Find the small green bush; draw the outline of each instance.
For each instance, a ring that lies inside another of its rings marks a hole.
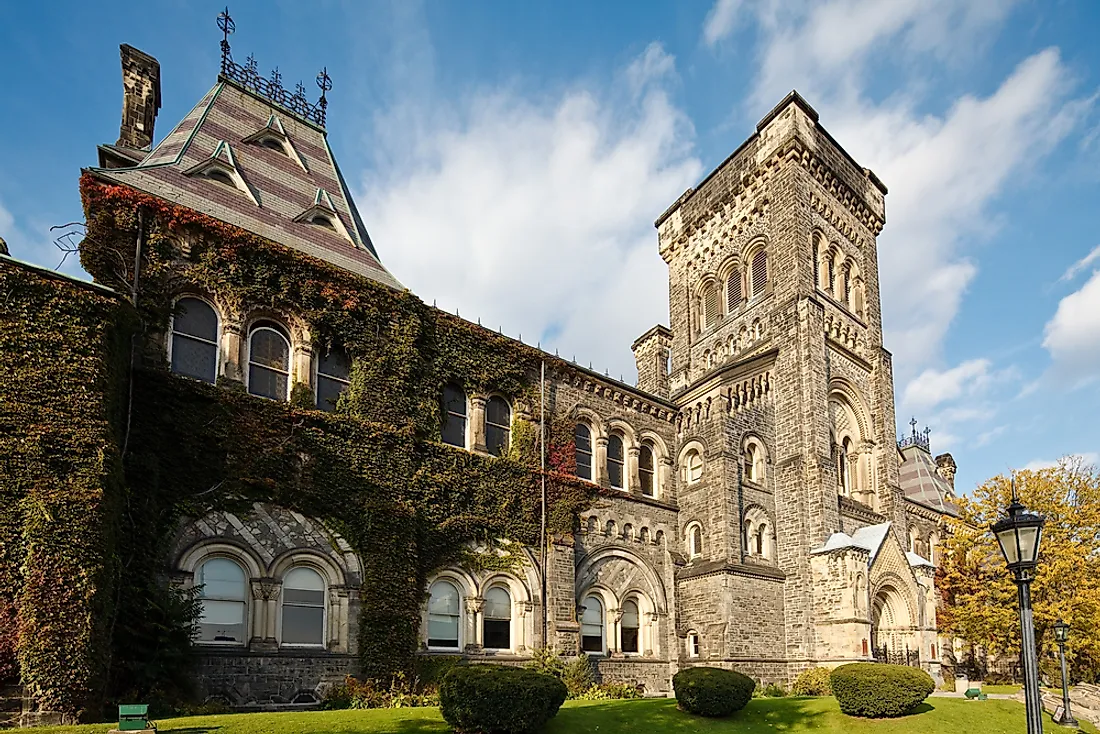
[[[537,731],[555,715],[567,696],[566,684],[554,676],[526,669],[491,665],[456,666],[446,675],[440,688],[440,704],[443,717],[459,734],[529,734]]]
[[[437,685],[423,685],[414,680],[410,682],[403,673],[399,673],[387,683],[368,679],[359,680],[351,676],[346,676],[344,682],[333,686],[326,691],[322,700],[322,708],[330,710],[347,709],[403,708],[413,707],[434,706],[439,704]]]
[[[581,700],[616,700],[639,699],[644,696],[636,685],[628,683],[605,682],[598,684],[594,684],[579,695],[572,697]]]
[[[799,674],[793,684],[791,694],[797,696],[827,696],[832,695],[830,680],[831,670],[823,667],[816,667],[805,670]]]
[[[566,663],[560,677],[567,687],[570,698],[579,698],[596,684],[595,668],[587,654],[582,652],[580,655]]]
[[[744,707],[751,698],[756,685],[754,680],[738,672],[710,667],[695,667],[682,670],[673,676],[673,686],[676,698],[680,708],[688,712],[709,717],[721,717],[728,716]]]
[[[533,651],[532,658],[524,667],[529,670],[554,676],[560,679],[563,677],[565,669],[565,662],[559,654],[551,647],[543,647]]]
[[[762,682],[758,682],[756,690],[754,690],[753,697],[778,698],[785,697],[788,695],[786,690],[781,684],[773,682],[765,684]]]
[[[906,666],[871,663],[851,663],[835,668],[830,677],[830,685],[842,712],[848,715],[871,718],[896,717],[910,712],[933,692],[935,686],[932,678],[922,670]]]

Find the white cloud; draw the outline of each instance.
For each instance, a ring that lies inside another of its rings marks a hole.
[[[613,88],[629,91],[629,98],[618,99],[614,90],[571,88],[546,101],[512,90],[477,93],[465,98],[458,107],[439,110],[438,99],[408,100],[400,113],[378,120],[387,149],[407,151],[407,160],[373,173],[365,182],[364,213],[376,241],[384,244],[384,260],[399,279],[424,298],[490,326],[561,352],[633,382],[634,371],[629,342],[654,324],[667,321],[667,269],[657,253],[653,218],[701,176],[701,163],[690,155],[694,133],[685,115],[670,103],[663,86],[675,78],[674,60],[658,45],[652,45],[623,71]]]
[[[14,219],[8,210],[4,207],[3,202],[0,202],[0,237],[5,237],[6,240],[14,224]]]
[[[706,44],[712,46],[727,37],[736,26],[737,16],[742,4],[742,0],[717,0],[704,21],[703,37]]]
[[[1048,351],[1053,361],[1053,376],[1072,385],[1080,385],[1100,377],[1100,270],[1097,270],[1081,288],[1062,299],[1052,319],[1046,324],[1043,345]]]
[[[913,410],[930,410],[945,402],[953,401],[965,396],[972,396],[983,390],[991,380],[991,362],[986,359],[976,359],[966,361],[952,368],[942,371],[931,368],[925,370],[906,385],[903,402],[906,407]]]
[[[1087,255],[1070,266],[1061,277],[1059,281],[1070,281],[1086,269],[1095,262],[1100,264],[1100,245],[1096,245]]]
[[[1094,452],[1084,452],[1076,454],[1070,454],[1065,457],[1072,461],[1078,461],[1085,465],[1097,466],[1100,462],[1100,453]],[[1025,470],[1036,471],[1057,466],[1061,463],[1062,459],[1055,460],[1041,459],[1036,459],[1029,462],[1021,468]]]

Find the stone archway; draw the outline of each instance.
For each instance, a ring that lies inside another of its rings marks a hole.
[[[908,649],[916,649],[911,638],[916,627],[910,606],[896,586],[889,584],[880,587],[871,602],[871,634],[872,646],[877,656],[884,648],[891,653],[900,653]]]

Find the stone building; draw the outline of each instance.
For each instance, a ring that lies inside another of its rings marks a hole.
[[[730,157],[656,219],[656,249],[668,266],[669,326],[655,325],[633,343],[639,379],[632,386],[572,363],[555,362],[546,377],[547,411],[573,423],[576,475],[605,489],[596,505],[576,518],[574,535],[554,541],[543,570],[537,549],[518,548],[519,563],[508,570],[437,568],[424,587],[420,654],[459,654],[519,664],[540,646],[593,654],[605,679],[638,683],[653,695],[668,692],[673,672],[694,663],[731,667],[763,680],[787,683],[807,667],[909,654],[907,661],[938,673],[934,564],[946,517],[954,514],[953,458],[930,456],[927,432],[896,440],[891,356],[883,346],[876,239],[884,225],[886,185],[844,151],[822,126],[814,109],[794,91],[774,108]],[[323,113],[233,62],[192,110],[155,146],[154,125],[161,98],[160,68],[154,58],[123,45],[124,105],[119,141],[99,147],[99,165],[87,175],[201,213],[389,288],[402,289],[372,243],[327,141]],[[237,704],[309,702],[319,685],[357,671],[357,621],[365,593],[362,561],[334,527],[274,505],[258,503],[248,512],[189,518],[168,542],[171,573],[179,585],[201,586],[204,609],[197,640],[203,693]],[[337,350],[321,349],[300,315],[244,305],[212,289],[179,282],[172,325],[148,345],[180,378],[235,385],[260,398],[289,401],[294,384],[308,387],[324,411],[349,382],[349,360]],[[537,407],[449,386],[441,397],[446,418],[439,441],[474,453],[500,455]]]

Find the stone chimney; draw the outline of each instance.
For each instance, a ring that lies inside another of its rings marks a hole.
[[[658,325],[649,330],[635,341],[632,346],[636,360],[638,375],[637,387],[642,390],[664,398],[669,397],[669,370],[668,363],[670,352],[672,333],[666,326]]]
[[[159,62],[154,58],[126,44],[121,44],[120,49],[124,95],[120,133],[117,145],[134,149],[146,149],[150,147],[154,136],[155,119],[161,106],[160,71]]]
[[[937,466],[938,471],[943,478],[949,483],[953,493],[954,489],[954,479],[957,468],[956,462],[950,453],[945,453],[936,457],[935,461]]]

